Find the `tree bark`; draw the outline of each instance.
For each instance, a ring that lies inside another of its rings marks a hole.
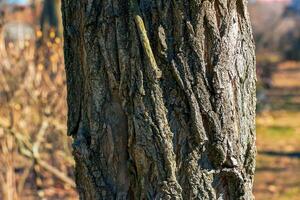
[[[68,93],[68,134],[74,137],[73,149],[76,166],[75,170],[77,186],[81,199],[215,199],[222,200],[253,199],[252,191],[255,163],[255,60],[254,47],[246,0],[100,0],[87,0],[83,1],[63,0],[62,5],[64,29],[65,58]]]

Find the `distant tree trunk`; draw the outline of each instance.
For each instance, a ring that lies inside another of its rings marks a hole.
[[[81,199],[208,199],[230,200],[253,199],[252,190],[255,162],[255,64],[254,47],[246,2],[242,0],[152,0],[141,0],[83,1],[63,0],[62,5],[64,28],[65,58],[68,93],[68,134],[74,137],[73,149],[76,166],[75,172],[77,186]]]
[[[37,0],[31,0],[30,2],[30,6],[32,11],[32,15],[35,23],[38,24],[37,21],[38,17],[37,10],[38,3]]]
[[[51,27],[52,28],[56,31],[56,33],[59,37],[62,33],[62,24],[60,6],[61,8],[61,0],[44,0],[43,11],[42,9],[41,20],[41,28],[44,33],[47,33]]]

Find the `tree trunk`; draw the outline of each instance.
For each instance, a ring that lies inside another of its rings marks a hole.
[[[254,47],[246,0],[121,0],[87,0],[83,1],[63,0],[62,5],[64,27],[65,57],[68,93],[68,134],[74,137],[73,149],[76,166],[75,172],[77,186],[81,199],[197,199],[213,199],[224,200],[253,199],[252,190],[255,162],[255,64]]]
[[[43,10],[42,11],[41,16],[41,20],[40,24],[42,32],[44,32],[44,34],[47,34],[48,33],[50,28],[54,29],[55,30],[57,35],[60,36],[62,35],[62,26],[61,13],[59,8],[61,7],[61,0],[44,0]]]

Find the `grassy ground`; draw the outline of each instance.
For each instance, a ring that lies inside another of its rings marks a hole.
[[[261,112],[257,117],[257,146],[258,150],[257,163],[254,191],[257,200],[296,200],[300,199],[300,121],[300,105],[299,101],[300,93],[300,83],[299,79],[300,75],[300,64],[291,63],[287,63],[278,66],[278,68],[272,77],[273,87],[267,93],[269,111]]]
[[[300,193],[300,136],[300,125],[299,121],[300,117],[300,112],[284,111],[275,111],[271,112],[266,112],[257,117],[257,146],[258,150],[257,163],[255,182],[255,193],[256,199],[261,200],[269,199],[274,200],[295,200],[299,199]]]

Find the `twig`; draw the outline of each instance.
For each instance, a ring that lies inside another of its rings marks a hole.
[[[46,170],[51,173],[59,179],[74,188],[76,187],[76,185],[74,181],[59,170],[56,168],[50,165],[46,162],[41,159],[37,156],[35,154],[32,149],[31,145],[25,143],[24,137],[10,129],[0,124],[0,128],[1,128],[5,130],[9,133],[16,139],[19,144],[20,153],[24,156],[32,159],[36,161],[36,163]]]
[[[48,122],[44,121],[43,121],[39,131],[38,131],[36,140],[34,144],[33,143],[32,151],[35,157],[39,157],[39,149],[40,143],[41,143],[44,136],[49,125],[48,126]]]

